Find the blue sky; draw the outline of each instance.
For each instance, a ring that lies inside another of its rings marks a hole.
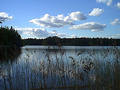
[[[0,3],[0,18],[1,18],[5,19],[1,26],[12,26],[21,34],[22,38],[42,38],[50,36],[68,37],[105,37],[120,38],[120,0],[1,0]]]

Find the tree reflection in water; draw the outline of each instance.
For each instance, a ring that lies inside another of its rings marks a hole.
[[[3,61],[1,62],[6,61],[12,61],[16,59],[21,53],[21,48],[9,47],[0,47],[0,61]]]

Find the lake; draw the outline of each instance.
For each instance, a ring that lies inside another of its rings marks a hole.
[[[59,47],[55,46],[25,46],[21,48],[21,54],[12,60],[11,59],[6,61],[0,61],[0,90],[38,90],[42,89],[47,90],[45,89],[52,90],[60,90],[58,89],[68,90],[114,90],[112,89],[119,90],[120,88],[120,47],[108,46],[63,46]]]

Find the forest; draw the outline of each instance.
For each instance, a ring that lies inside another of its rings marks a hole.
[[[21,37],[16,30],[12,27],[8,28],[10,27],[0,27],[0,61],[12,60],[13,58],[17,58],[21,52],[20,48],[22,45],[22,41]]]
[[[10,28],[8,27],[0,27],[0,47],[20,47],[22,45],[22,41],[21,37],[15,29],[11,26]]]
[[[8,27],[0,27],[0,47],[20,47],[26,45],[53,45],[64,46],[62,45],[67,46],[120,46],[120,39],[106,38],[84,38],[86,37],[80,38],[61,38],[56,36],[44,38],[45,39],[36,39],[30,38],[26,39],[22,39],[18,32],[11,26],[10,28]]]
[[[44,39],[33,39],[31,38],[27,39],[23,39],[23,45],[53,45],[64,46],[62,45],[67,46],[120,46],[120,39],[105,38],[62,38],[55,36],[53,37],[48,37]]]

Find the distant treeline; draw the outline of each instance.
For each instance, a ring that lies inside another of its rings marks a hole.
[[[106,38],[60,38],[56,36],[52,37],[50,37],[43,39],[23,39],[23,44],[26,45],[54,45],[63,46],[61,45],[68,46],[120,46],[120,39],[114,39],[110,38],[112,39]]]
[[[8,28],[10,27],[0,27],[0,45],[1,49],[3,47],[20,47],[22,44],[21,36],[19,35],[17,31],[14,31],[16,30],[12,27]]]
[[[120,39],[104,38],[60,38],[56,36],[50,37],[48,37],[44,39],[30,39],[32,38],[26,39],[21,39],[21,37],[18,33],[13,27],[7,28],[9,27],[0,27],[0,47],[19,47],[23,45],[53,45],[64,46],[62,45],[67,46],[120,46]]]

